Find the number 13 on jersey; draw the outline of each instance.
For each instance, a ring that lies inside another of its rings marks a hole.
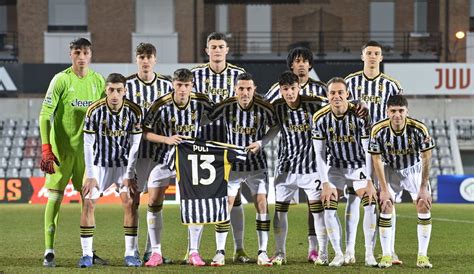
[[[192,185],[198,185],[200,184],[205,185],[209,185],[215,182],[216,176],[216,168],[212,164],[215,160],[215,155],[203,155],[191,154],[186,158],[191,162],[192,176]],[[202,172],[206,172],[207,169],[209,173],[209,177],[204,178]]]

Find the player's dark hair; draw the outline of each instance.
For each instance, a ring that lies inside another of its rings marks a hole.
[[[92,44],[91,43],[88,39],[84,38],[78,38],[70,42],[70,50],[76,49],[91,48]]]
[[[218,32],[213,32],[207,36],[206,45],[212,40],[222,40],[226,42],[227,44],[227,39],[225,34]]]
[[[252,80],[253,82],[253,77],[250,73],[246,72],[239,74],[236,78],[236,82],[240,80],[250,80],[248,81]]]
[[[364,51],[365,49],[366,48],[370,46],[373,47],[377,47],[381,49],[382,51],[382,47],[383,48],[381,44],[376,41],[372,40],[369,41],[362,46],[361,50]]]
[[[387,102],[387,107],[394,106],[402,106],[408,107],[408,102],[405,96],[401,95],[393,95],[395,96],[390,96]]]
[[[185,68],[182,68],[177,70],[173,73],[173,77],[172,80],[174,81],[189,82],[193,82],[193,74],[190,70]]]
[[[279,78],[279,82],[278,82],[280,86],[283,85],[292,85],[299,82],[299,80],[298,76],[291,71],[286,71],[282,73]]]
[[[336,83],[340,83],[344,84],[346,91],[348,87],[346,82],[345,82],[344,78],[338,77],[334,77],[330,79],[327,83],[327,87],[329,87],[329,85]]]
[[[310,70],[312,69],[313,65],[313,55],[310,49],[309,49],[305,47],[296,47],[292,49],[289,51],[286,62],[287,64],[288,69],[292,70],[292,62],[298,57],[300,57],[304,59],[302,60],[307,60],[310,66]]]
[[[122,83],[125,87],[126,83],[126,77],[119,73],[112,73],[110,74],[109,74],[106,80],[106,83]]]
[[[156,49],[154,45],[150,43],[139,43],[136,48],[136,56],[143,55],[152,55],[156,56]]]

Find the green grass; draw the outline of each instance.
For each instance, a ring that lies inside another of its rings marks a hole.
[[[142,271],[181,272],[291,272],[295,273],[320,271],[329,272],[409,272],[426,271],[417,269],[415,265],[417,251],[416,216],[414,206],[410,204],[403,204],[397,206],[397,232],[396,251],[405,264],[384,270],[363,266],[364,256],[363,234],[360,223],[356,249],[357,263],[353,266],[344,266],[338,269],[332,269],[328,267],[316,267],[306,262],[307,244],[306,205],[290,206],[289,219],[289,233],[287,243],[287,251],[288,265],[280,267],[271,267],[263,268],[256,265],[234,265],[230,260],[233,246],[231,236],[228,237],[227,249],[228,259],[226,266],[219,268],[204,267],[198,268],[176,264],[163,266],[156,269],[139,268],[133,269],[122,267],[124,245],[122,223],[122,213],[120,205],[98,205],[96,213],[97,227],[93,246],[101,256],[110,260],[111,266],[93,267],[92,271],[103,272],[126,273]],[[54,269],[47,269],[41,266],[43,253],[43,217],[44,205],[0,205],[0,273],[55,272],[80,272],[89,271],[76,268],[77,261],[82,254],[79,235],[79,224],[80,206],[76,204],[64,204],[62,208],[56,244],[56,262],[58,266]],[[446,273],[474,273],[474,205],[449,205],[435,204],[433,210],[433,228],[429,250],[429,255],[434,266],[431,272]],[[187,243],[186,227],[180,224],[178,207],[174,205],[165,205],[164,210],[165,223],[162,244],[164,255],[178,261],[184,256]],[[245,243],[247,252],[256,258],[257,243],[253,207],[246,205],[246,224]],[[215,249],[214,232],[213,226],[206,226],[201,245],[201,253],[208,262],[212,257]],[[142,206],[140,236],[146,235],[145,209]],[[274,239],[271,231],[269,246],[269,254],[274,250]],[[145,239],[140,237],[140,248],[143,250]],[[380,254],[380,245],[377,243],[376,254]],[[339,208],[339,214],[343,213],[344,203]]]

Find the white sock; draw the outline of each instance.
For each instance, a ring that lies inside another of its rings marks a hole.
[[[198,252],[199,250],[199,244],[201,236],[203,229],[203,225],[190,225],[188,226],[189,238],[189,254],[193,253],[194,252]]]
[[[287,218],[288,212],[280,211],[275,211],[273,223],[275,240],[276,244],[276,253],[281,252],[286,255],[286,241],[288,226],[288,222]]]
[[[154,252],[161,254],[161,234],[163,226],[163,219],[162,212],[161,210],[158,212],[152,212],[148,211],[147,214],[148,231],[148,235],[150,240],[151,251]]]
[[[337,214],[337,209],[329,209],[325,208],[324,215],[324,219],[325,221],[327,234],[333,248],[336,254],[336,256],[341,255],[342,255],[341,240],[341,227],[338,215]]]
[[[392,220],[391,218],[392,231],[391,250],[392,254],[395,254],[395,247],[396,229],[396,216],[395,207],[392,207]]]
[[[379,233],[383,256],[391,256],[392,254],[391,246],[392,235],[392,231],[393,231],[391,227],[392,214],[386,214],[380,213],[379,220]]]
[[[324,220],[324,211],[322,212],[317,213],[313,213],[315,232],[316,230],[317,239],[319,247],[319,254],[328,254],[328,239],[326,227]]]
[[[152,252],[151,242],[149,233],[148,232],[148,228],[147,230],[146,241],[144,253],[148,253]]]
[[[375,243],[376,230],[377,218],[375,210],[376,210],[376,206],[374,204],[370,205],[364,206],[364,210],[363,229],[364,233],[365,243],[366,254],[373,254]]]
[[[135,247],[137,246],[137,242],[138,238],[137,236],[125,236],[125,255],[123,256],[135,256],[135,251],[136,251]]]
[[[240,249],[244,249],[244,245],[243,240],[245,222],[244,215],[244,209],[242,205],[238,205],[240,206],[233,206],[231,210],[230,215],[232,229],[234,244],[234,249],[236,250]]]
[[[267,249],[269,235],[270,223],[268,214],[263,214],[257,213],[256,216],[257,230],[258,242],[259,250],[266,251]]]
[[[361,199],[357,195],[353,194],[349,194],[345,210],[345,229],[346,233],[345,237],[346,245],[346,251],[353,253],[355,252],[355,247],[358,225],[360,217],[360,207]]]
[[[93,257],[93,237],[81,237],[81,244],[83,252],[83,256],[89,256]]]
[[[229,232],[217,232],[215,233],[216,243],[216,250],[225,250],[226,241],[228,233]]]
[[[427,252],[431,234],[432,227],[431,220],[431,214],[430,212],[428,213],[418,213],[418,223],[417,227],[418,245],[418,255],[425,256],[427,256]]]

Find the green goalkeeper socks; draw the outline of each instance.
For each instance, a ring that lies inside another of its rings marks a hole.
[[[56,232],[57,225],[58,223],[60,206],[63,198],[63,194],[57,192],[49,191],[48,195],[48,199],[45,210],[44,219],[45,244],[45,249],[53,249]]]

